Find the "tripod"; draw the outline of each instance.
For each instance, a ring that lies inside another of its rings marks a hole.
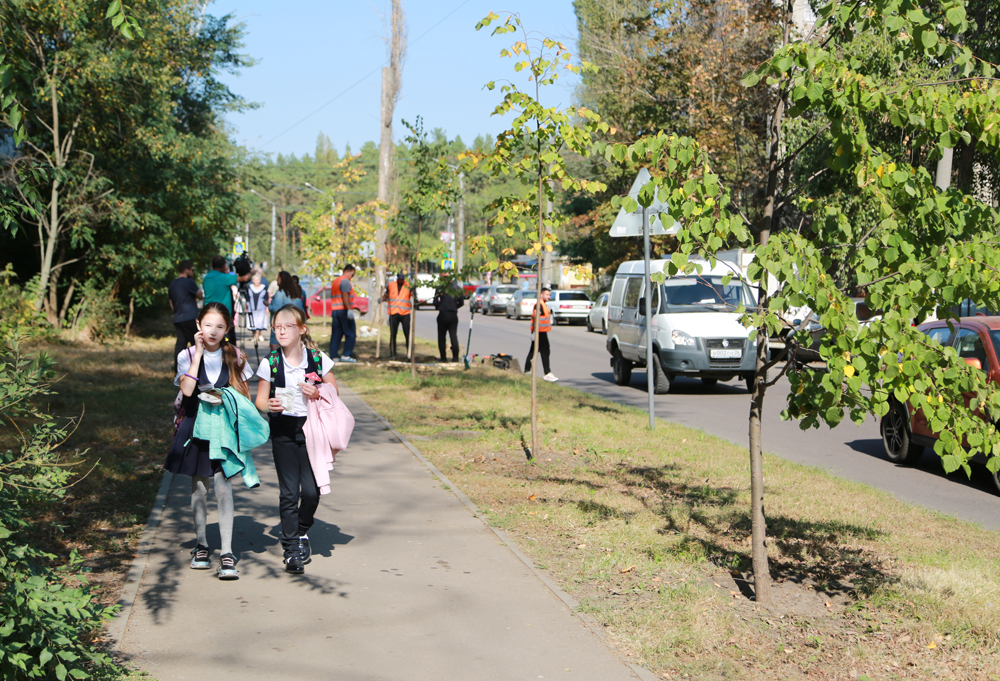
[[[250,332],[252,337],[257,363],[260,363],[258,332],[266,330],[256,326],[256,322],[254,318],[254,308],[252,304],[251,297],[248,284],[244,283],[239,286],[239,296],[238,303],[243,312],[243,320],[244,330]]]

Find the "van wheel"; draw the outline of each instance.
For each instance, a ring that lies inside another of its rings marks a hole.
[[[715,386],[718,382],[719,378],[709,377],[702,377],[701,380],[704,386],[710,388]]]
[[[669,376],[664,373],[661,367],[659,355],[654,353],[653,358],[653,380],[654,394],[665,394],[669,392],[672,386],[672,382]]]
[[[620,350],[616,349],[612,359],[612,365],[614,380],[617,385],[622,386],[626,386],[630,384],[633,365],[630,361],[624,359],[621,354]]]
[[[880,426],[884,448],[888,458],[894,463],[910,465],[918,461],[923,454],[924,447],[913,443],[909,425],[908,413],[904,405],[895,400],[891,400],[889,412],[881,419]]]

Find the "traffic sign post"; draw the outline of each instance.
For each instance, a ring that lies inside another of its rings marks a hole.
[[[677,234],[680,226],[668,215],[670,226],[666,228],[658,215],[667,213],[667,207],[654,195],[652,203],[648,206],[640,205],[636,212],[630,214],[622,207],[611,228],[609,235],[613,237],[642,236],[644,244],[644,272],[646,343],[646,362],[649,428],[655,431],[654,392],[654,366],[652,340],[652,325],[651,248],[650,239],[651,233],[660,235]],[[640,190],[653,179],[647,168],[641,168],[629,192],[629,197],[639,201]],[[656,221],[651,226],[651,219]]]
[[[446,258],[441,260],[441,270],[454,270],[454,260],[450,258]]]
[[[233,246],[233,255],[238,256],[242,255],[245,251],[245,244],[242,236],[237,235],[234,239]]]

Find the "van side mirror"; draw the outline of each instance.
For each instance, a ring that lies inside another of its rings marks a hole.
[[[646,307],[645,298],[641,296],[638,301],[638,316],[645,316],[645,311]]]

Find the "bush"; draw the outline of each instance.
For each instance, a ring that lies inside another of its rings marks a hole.
[[[80,576],[82,559],[74,551],[66,565],[55,565],[56,556],[40,551],[17,537],[45,505],[61,497],[74,471],[62,462],[56,450],[66,437],[69,424],[61,425],[35,405],[39,397],[52,394],[53,360],[43,352],[32,358],[22,352],[23,337],[15,335],[9,339],[0,338],[0,431],[0,538],[3,542],[0,563],[0,681],[27,679],[84,679],[113,668],[111,659],[90,643],[93,632],[116,610],[93,603],[86,580]]]
[[[51,331],[42,314],[35,308],[29,285],[28,290],[22,289],[16,282],[17,276],[9,262],[0,274],[0,338],[9,338],[17,334],[24,336],[32,336],[44,335]]]

